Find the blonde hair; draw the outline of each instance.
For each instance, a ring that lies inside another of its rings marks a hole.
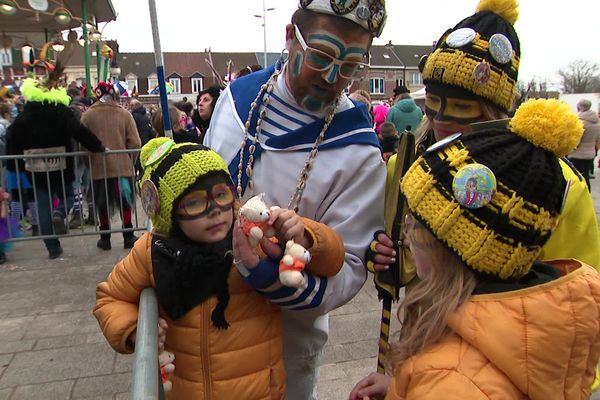
[[[415,227],[408,232],[410,243],[426,249],[432,268],[428,277],[417,284],[409,291],[400,306],[397,315],[402,324],[398,342],[391,344],[386,360],[392,371],[399,367],[411,357],[437,342],[449,333],[447,325],[449,316],[459,308],[472,294],[477,282],[475,274],[465,266],[457,256],[448,249],[420,223],[416,221]]]

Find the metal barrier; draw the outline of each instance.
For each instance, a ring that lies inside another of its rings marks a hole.
[[[51,218],[55,212],[64,209],[65,224],[66,232],[57,232],[53,225],[50,233],[28,236],[16,231],[12,224],[8,224],[8,241],[20,241],[77,236],[107,234],[121,232],[147,231],[149,221],[137,199],[135,187],[135,161],[140,150],[135,148],[126,150],[109,150],[104,153],[74,152],[64,152],[0,156],[0,162],[3,166],[2,181],[3,187],[12,194],[10,215],[19,220],[24,219],[26,204],[29,205],[32,220],[39,225],[40,217]],[[92,181],[93,176],[106,176],[110,156],[128,154],[131,161],[129,177],[96,179]],[[108,188],[117,181],[119,196],[117,201],[121,220],[127,212],[131,212],[131,226],[117,228],[113,228],[112,213],[108,205],[115,202],[108,196],[115,191]],[[98,200],[105,205],[110,228],[101,229]],[[92,167],[92,157],[102,157],[102,174],[96,174]],[[75,180],[71,183],[65,178],[66,166],[72,163]],[[129,201],[125,200],[123,192],[122,179],[127,179],[130,192]],[[85,213],[84,200],[87,206],[89,226],[84,225]],[[5,165],[10,162],[14,163],[14,173],[7,171]],[[56,196],[60,205],[58,210],[53,207],[53,200]],[[69,223],[77,219],[82,223],[78,228]],[[32,173],[31,169],[39,171],[41,165],[43,171]],[[89,176],[89,181],[86,180],[86,172]],[[22,210],[15,210],[19,205]],[[97,189],[104,193],[96,193]]]
[[[150,288],[145,288],[141,293],[139,306],[134,358],[133,371],[133,377],[130,395],[130,399],[135,400],[148,400],[163,399],[164,395],[158,362],[158,307],[156,295],[154,289]]]

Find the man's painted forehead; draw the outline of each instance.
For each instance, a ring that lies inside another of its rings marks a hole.
[[[341,36],[335,34],[326,30],[319,29],[309,33],[306,39],[308,43],[307,44],[312,47],[316,47],[320,49],[325,48],[331,49],[336,57],[341,59],[350,58],[362,58],[367,52],[367,45],[368,44],[354,41],[350,41]]]

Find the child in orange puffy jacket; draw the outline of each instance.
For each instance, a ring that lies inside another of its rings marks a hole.
[[[525,103],[517,110],[507,129],[494,128],[456,138],[427,151],[411,166],[400,185],[410,210],[406,222],[405,243],[412,252],[420,282],[408,292],[398,312],[403,321],[399,341],[391,345],[388,360],[394,377],[373,373],[357,383],[350,395],[350,399],[509,399],[589,398],[596,365],[600,357],[600,277],[594,268],[574,259],[543,261],[536,260],[558,222],[569,186],[565,180],[558,160],[576,146],[582,133],[581,123],[567,105],[556,100],[534,100]],[[472,205],[456,196],[470,178],[478,181],[477,189],[490,197],[486,203]]]
[[[134,351],[139,297],[145,287],[155,287],[160,307],[159,346],[175,355],[171,391],[166,395],[172,399],[225,398],[248,399],[283,399],[285,391],[285,375],[282,360],[281,322],[279,308],[269,302],[254,289],[278,286],[278,264],[273,258],[281,257],[281,249],[272,243],[262,243],[270,258],[260,258],[243,234],[234,236],[235,211],[238,207],[232,181],[223,159],[207,147],[192,143],[177,143],[165,137],[150,140],[142,149],[140,159],[143,172],[140,182],[140,195],[143,207],[153,222],[154,230],[142,236],[128,255],[116,265],[106,280],[97,286],[94,313],[110,345],[118,352],[127,353]],[[311,265],[313,272],[319,272],[322,265],[342,265],[343,245],[339,236],[324,225],[299,217],[291,210],[279,209],[270,219],[279,240],[295,239],[303,243],[318,255]],[[243,271],[250,276],[242,276],[234,266],[232,249],[235,245],[237,254],[246,260]],[[253,270],[260,271],[261,279],[255,279]],[[334,252],[323,251],[329,248]]]

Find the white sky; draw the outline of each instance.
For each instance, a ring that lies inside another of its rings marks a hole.
[[[520,0],[520,16],[515,27],[520,38],[522,58],[519,79],[528,80],[534,77],[547,79],[549,83],[559,83],[556,71],[575,59],[584,59],[600,64],[600,0]],[[262,0],[156,0],[162,51],[167,52],[201,51],[209,47],[216,52],[239,51],[262,52],[264,47],[262,21],[253,14],[262,14]],[[427,45],[438,39],[445,30],[452,27],[462,19],[474,13],[479,0],[387,0],[388,20],[382,36],[374,41],[381,46],[391,40],[395,44]],[[112,0],[118,16],[116,21],[109,23],[103,31],[103,36],[118,40],[121,52],[153,52],[153,45],[147,0]],[[264,0],[267,8],[276,8],[267,12],[267,51],[278,52],[284,48],[285,28],[299,0]]]

